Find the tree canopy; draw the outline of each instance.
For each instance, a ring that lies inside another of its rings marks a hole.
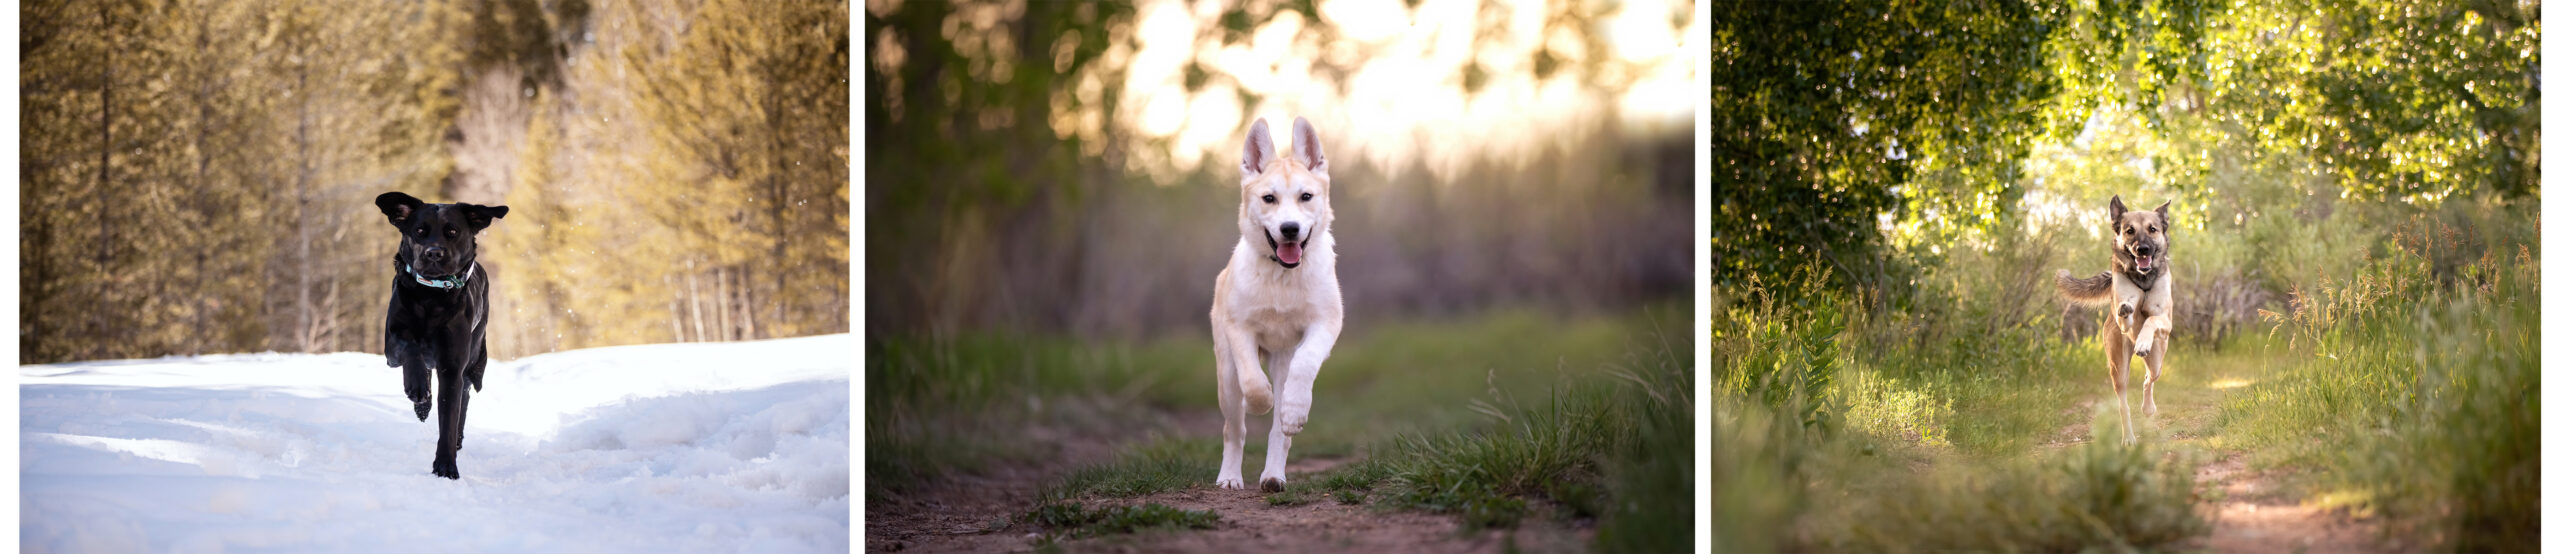
[[[2156,137],[2134,161],[2147,165],[2146,184],[2211,202],[2206,186],[2214,172],[2238,169],[2291,174],[2299,192],[2425,208],[2450,197],[2484,194],[2519,200],[2538,196],[2538,4],[2337,0],[2289,3],[2200,0],[2040,2],[1951,0],[1935,2],[1725,3],[1714,6],[1714,264],[1719,284],[1757,278],[1783,283],[1806,271],[1827,270],[1836,278],[1822,286],[1889,285],[1895,239],[1911,245],[1989,229],[2009,217],[2021,193],[2037,185],[2018,170],[2037,145],[2071,146],[2106,112],[2124,113]]]

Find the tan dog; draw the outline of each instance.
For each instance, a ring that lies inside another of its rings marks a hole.
[[[1237,223],[1241,236],[1226,267],[1218,276],[1210,317],[1215,348],[1220,404],[1223,415],[1223,456],[1216,484],[1222,488],[1244,488],[1240,473],[1248,414],[1272,411],[1274,383],[1280,388],[1259,484],[1267,492],[1285,490],[1285,468],[1290,439],[1302,430],[1311,405],[1311,386],[1343,327],[1344,305],[1336,276],[1329,173],[1325,153],[1308,121],[1299,117],[1294,124],[1292,157],[1277,157],[1267,125],[1259,118],[1251,126],[1243,148],[1241,199]],[[1272,369],[1266,380],[1263,366]]]
[[[2145,415],[2157,413],[2153,397],[2154,384],[2164,370],[2166,343],[2171,328],[2172,284],[2168,261],[2170,224],[2167,218],[2168,202],[2151,211],[2128,211],[2119,196],[2110,200],[2111,228],[2114,239],[2112,271],[2084,279],[2074,279],[2066,268],[2057,272],[2057,290],[2068,301],[2090,305],[2111,305],[2105,331],[2109,377],[2125,413],[2128,443],[2134,442],[2136,432],[2125,390],[2132,356],[2144,359],[2148,375],[2141,386]]]

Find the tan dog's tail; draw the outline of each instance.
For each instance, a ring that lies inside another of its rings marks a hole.
[[[2076,279],[2072,277],[2068,269],[2057,270],[2057,291],[2065,300],[2086,305],[2104,305],[2113,301],[2112,288],[2112,273],[2102,273],[2092,277]]]
[[[1237,368],[1238,377],[1244,396],[1245,407],[1250,414],[1268,414],[1273,408],[1271,385],[1264,371]]]

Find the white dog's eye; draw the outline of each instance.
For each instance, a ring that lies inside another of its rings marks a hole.
[[[1267,203],[1276,203],[1277,199],[1275,195],[1266,194],[1261,198]]]
[[[1313,199],[1313,195],[1310,193],[1302,193],[1300,199],[1301,202],[1310,201]]]

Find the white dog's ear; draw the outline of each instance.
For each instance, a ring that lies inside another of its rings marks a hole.
[[[1322,174],[1327,173],[1327,165],[1325,153],[1310,123],[1302,117],[1295,118],[1293,133],[1293,154],[1302,165],[1312,172]]]
[[[1262,173],[1265,166],[1275,155],[1275,149],[1267,125],[1264,120],[1257,118],[1250,128],[1244,144],[1241,165],[1243,176],[1249,179]]]

